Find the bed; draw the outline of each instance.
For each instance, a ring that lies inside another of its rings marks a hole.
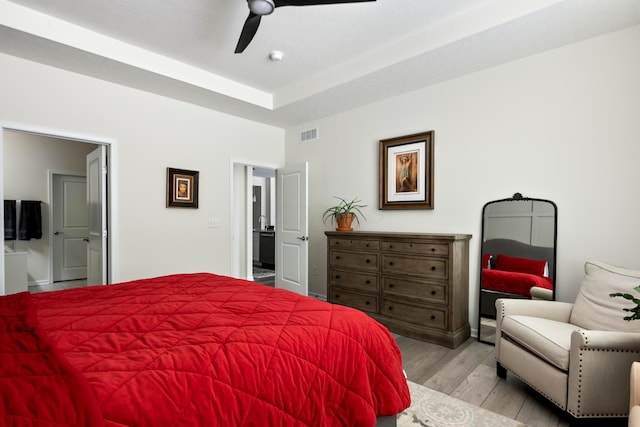
[[[36,294],[22,293],[0,297],[0,424],[27,426],[227,426],[258,425],[289,426],[330,425],[373,426],[379,420],[395,420],[395,415],[409,406],[410,398],[397,345],[387,329],[359,311],[239,279],[204,273],[163,276],[107,286],[97,286]]]
[[[554,270],[555,252],[553,248],[535,246],[509,239],[494,239],[483,242],[482,249],[480,316],[495,319],[495,301],[499,298],[515,298],[528,299],[532,298],[532,292],[537,298],[552,299],[554,284],[552,279]]]

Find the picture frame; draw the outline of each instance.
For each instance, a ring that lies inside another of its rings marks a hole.
[[[434,209],[434,130],[420,133],[382,140],[379,141],[379,209]]]
[[[199,172],[190,170],[171,168],[167,166],[166,199],[166,207],[198,208],[198,190]]]

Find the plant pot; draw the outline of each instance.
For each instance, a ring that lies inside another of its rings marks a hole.
[[[336,221],[338,226],[336,229],[338,231],[353,231],[353,228],[351,227],[353,219],[353,215],[354,214],[351,213],[347,214],[343,214],[339,215],[336,217]]]

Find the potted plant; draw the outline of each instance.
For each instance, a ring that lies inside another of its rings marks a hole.
[[[326,209],[323,213],[323,221],[326,225],[327,220],[331,220],[331,223],[335,223],[337,226],[336,231],[350,231],[354,230],[351,226],[354,219],[359,226],[360,222],[360,218],[367,219],[360,209],[361,208],[368,206],[360,203],[363,202],[357,198],[352,199],[350,202],[342,198],[333,196],[338,199],[339,203]]]

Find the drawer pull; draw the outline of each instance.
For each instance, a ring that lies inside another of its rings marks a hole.
[[[339,260],[340,258],[340,256],[336,256],[335,259]]]
[[[367,305],[370,305],[370,302],[369,301],[365,301],[366,306]]]
[[[393,245],[389,245],[389,249],[393,249]]]
[[[392,283],[390,283],[389,286],[389,288],[394,288],[395,285]]]
[[[436,316],[435,315],[431,315],[431,320],[435,320],[436,318]]]
[[[336,279],[340,279],[340,275],[336,275],[335,278]]]
[[[335,298],[337,299],[341,296],[339,294],[335,294]]]
[[[436,291],[434,290],[432,290],[431,293],[431,295],[436,295]]]
[[[436,269],[435,265],[434,267],[433,265],[431,268],[432,271],[435,271]]]
[[[394,262],[392,261],[388,263],[390,264],[388,265],[393,266],[394,264]]]
[[[369,284],[371,283],[370,280],[365,280],[367,281],[364,283]]]
[[[433,252],[437,251],[436,250],[436,248],[432,247],[431,250]]]
[[[388,308],[390,311],[393,310],[393,306],[389,306],[389,308]]]
[[[367,242],[367,244],[365,244],[365,247],[369,247],[370,246]]]
[[[370,263],[370,260],[368,259],[367,258],[366,263]]]

